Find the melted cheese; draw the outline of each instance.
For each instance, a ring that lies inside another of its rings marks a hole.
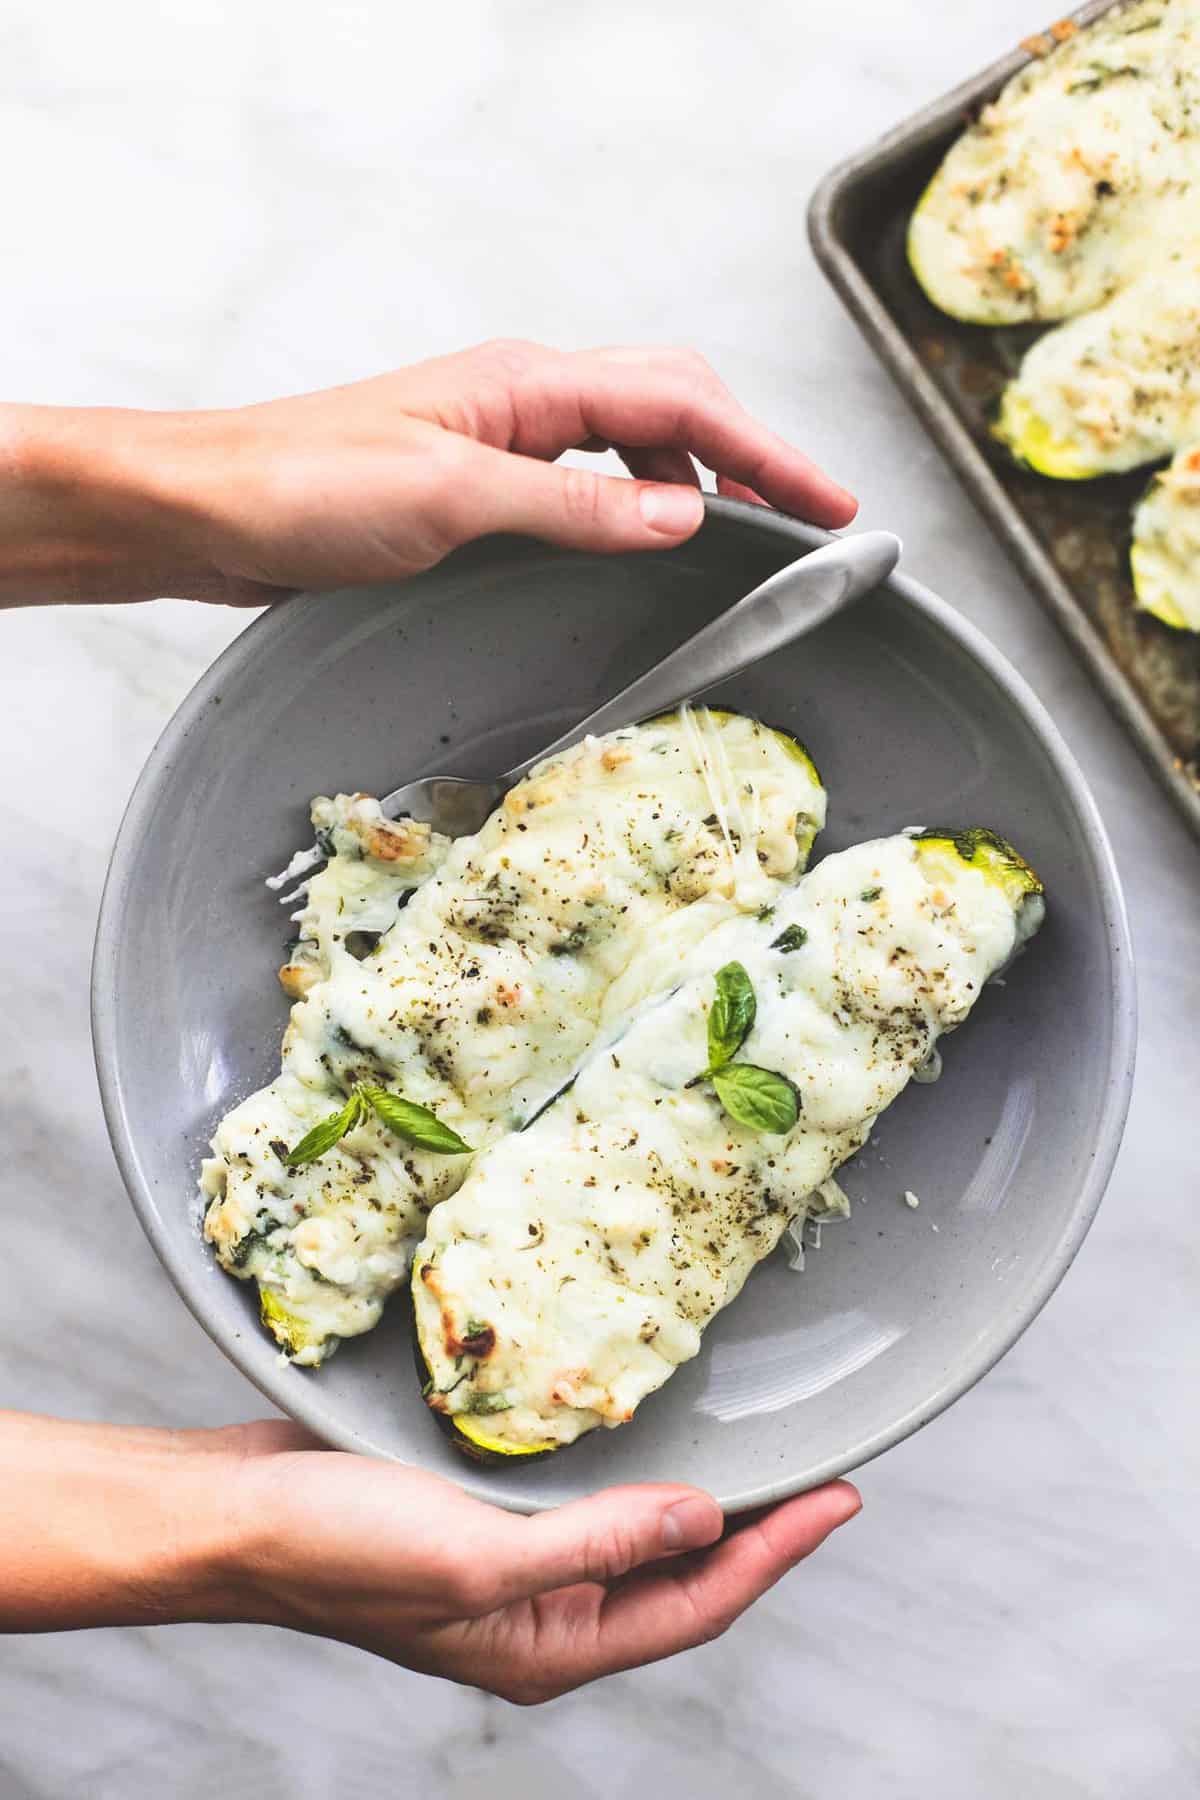
[[[670,981],[693,947],[724,920],[769,905],[800,873],[824,816],[825,796],[810,760],[793,740],[734,714],[698,711],[587,741],[538,768],[511,792],[479,833],[450,844],[413,825],[389,825],[366,796],[317,801],[313,816],[336,855],[310,886],[299,947],[282,973],[290,991],[302,993],[285,1036],[280,1077],[228,1113],[216,1132],[201,1184],[211,1201],[204,1229],[228,1272],[259,1280],[265,1321],[294,1360],[317,1364],[346,1336],[370,1329],[403,1276],[430,1209],[462,1182],[467,1159],[414,1150],[369,1117],[319,1160],[289,1171],[285,1154],[311,1127],[339,1107],[356,1080],[380,1084],[433,1111],[475,1148],[519,1125],[558,1085],[598,1035],[614,1031],[629,1010]],[[361,961],[363,931],[384,933]]]
[[[1096,307],[1145,268],[1157,245],[1179,245],[1200,237],[1200,193],[1192,120],[1200,115],[1200,0],[1140,0],[1067,37],[1051,54],[1026,66],[950,150],[914,213],[909,232],[909,261],[929,296],[941,309],[965,321],[988,324],[1059,319]]]
[[[364,794],[315,797],[310,814],[320,847],[329,854],[325,867],[307,884],[304,905],[293,917],[299,922],[287,963],[280,970],[280,983],[293,998],[301,998],[319,981],[327,978],[342,946],[357,958],[394,925],[398,913],[417,889],[437,871],[450,851],[451,839],[433,833],[429,825],[407,819],[395,821],[384,818],[378,800]]]
[[[891,837],[831,856],[781,900],[768,922],[745,916],[717,926],[684,962],[676,988],[641,1011],[618,1039],[592,1052],[571,1088],[523,1131],[509,1134],[478,1157],[460,1190],[433,1212],[414,1263],[413,1289],[420,1340],[430,1374],[429,1404],[459,1420],[466,1434],[515,1453],[564,1444],[600,1424],[617,1426],[699,1348],[702,1331],[842,1162],[863,1144],[878,1117],[930,1057],[937,1037],[963,1021],[985,984],[1040,921],[1042,903],[1036,877],[997,841],[968,833],[958,839]],[[717,968],[735,959],[748,971],[757,997],[757,1017],[738,1058],[786,1076],[800,1095],[799,1123],[784,1137],[736,1125],[700,1074],[707,1062],[706,1030]],[[805,934],[798,949],[776,944],[788,925]]]

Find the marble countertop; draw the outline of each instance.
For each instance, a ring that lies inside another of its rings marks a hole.
[[[0,158],[5,168],[3,396],[153,406],[228,404],[351,378],[503,331],[559,342],[685,340],[703,349],[744,399],[861,493],[862,520],[903,534],[907,566],[978,622],[1029,677],[1083,762],[1124,868],[1140,961],[1142,1048],[1128,1135],[1099,1221],[1061,1291],[1019,1345],[964,1403],[862,1474],[865,1513],[718,1645],[528,1712],[407,1674],[347,1649],[265,1630],[194,1627],[13,1639],[0,1643],[0,1800],[280,1794],[299,1800],[372,1792],[463,1800],[640,1794],[668,1784],[692,1798],[906,1800],[1175,1800],[1200,1773],[1194,1597],[1200,1591],[1196,1095],[1200,1088],[1199,853],[819,276],[805,240],[807,194],[826,167],[1045,22],[1041,0],[963,0],[936,20],[919,0],[853,0],[821,10],[791,4],[569,7],[528,0],[418,10],[366,0],[303,8],[275,0],[130,0],[118,9],[12,0],[0,22]],[[86,1010],[90,938],[109,845],[138,767],[179,698],[246,617],[166,600],[149,606],[9,614],[0,623],[4,986],[0,1395],[5,1403],[94,1418],[211,1423],[260,1414],[263,1404],[187,1316],[134,1221],[108,1148],[95,1091]]]

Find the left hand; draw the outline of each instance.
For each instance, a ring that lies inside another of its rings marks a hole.
[[[0,410],[0,532],[0,602],[143,598],[165,593],[257,606],[293,590],[402,579],[437,562],[454,547],[489,532],[515,532],[590,551],[647,550],[680,544],[698,529],[704,514],[694,456],[715,472],[721,494],[761,501],[833,528],[850,522],[855,500],[740,405],[703,358],[688,350],[640,348],[565,352],[504,339],[337,389],[232,410],[179,414],[21,407]],[[636,480],[607,477],[554,461],[567,449],[617,449]]]

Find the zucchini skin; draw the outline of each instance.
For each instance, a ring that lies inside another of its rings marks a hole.
[[[315,1353],[317,1363],[328,1358],[336,1348],[338,1341],[322,1333],[314,1334],[296,1314],[290,1312],[272,1289],[259,1285],[259,1312],[262,1325],[274,1338],[290,1362],[301,1364],[307,1353]]]
[[[1055,480],[1082,481],[1096,479],[1110,472],[1105,467],[1088,462],[1084,448],[1070,440],[1056,438],[1040,415],[1035,412],[1024,397],[1014,391],[1014,384],[1010,383],[1004,394],[997,420],[991,428],[991,435],[1004,445],[1016,463],[1044,477]]]
[[[918,844],[945,845],[965,864],[977,866],[984,876],[1000,884],[1015,902],[1024,895],[1044,895],[1044,884],[1034,870],[1008,841],[986,827],[955,828],[951,827],[931,827],[914,834]]]
[[[1200,624],[1191,624],[1175,600],[1170,595],[1153,593],[1153,580],[1148,558],[1136,542],[1130,551],[1130,565],[1132,581],[1139,610],[1153,617],[1173,631],[1196,633],[1200,630]]]

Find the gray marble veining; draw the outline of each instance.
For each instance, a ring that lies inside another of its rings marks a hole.
[[[936,21],[916,0],[852,0],[839,8],[554,7],[526,0],[419,11],[371,0],[307,9],[269,0],[44,9],[15,0],[0,23],[0,152],[5,168],[3,381],[6,398],[141,405],[226,404],[347,378],[506,330],[562,343],[682,339],[704,350],[739,393],[862,494],[862,522],[900,531],[911,571],[961,606],[1018,663],[1059,720],[1093,784],[1125,872],[1140,960],[1143,1042],[1128,1136],[1101,1216],[1067,1282],[1013,1354],[950,1414],[862,1474],[866,1512],[720,1644],[527,1713],[397,1671],[347,1649],[267,1631],[202,1627],[12,1639],[0,1644],[0,1800],[284,1793],[302,1800],[374,1791],[462,1799],[639,1794],[668,1783],[691,1795],[863,1800],[1177,1800],[1197,1785],[1195,1593],[1200,1590],[1195,1099],[1200,1071],[1200,957],[1195,951],[1200,856],[816,273],[803,236],[805,198],[824,167],[1046,20],[1032,0],[968,0]],[[150,607],[5,615],[0,624],[1,916],[5,986],[0,1377],[2,1402],[81,1416],[182,1423],[253,1417],[262,1405],[186,1315],[138,1231],[111,1160],[95,1096],[87,1024],[87,959],[108,846],[139,764],[178,698],[247,616],[162,600]]]

